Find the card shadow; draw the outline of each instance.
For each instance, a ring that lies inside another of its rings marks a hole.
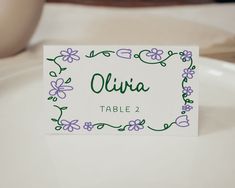
[[[227,129],[231,129],[235,127],[235,107],[229,106],[231,107],[222,107],[220,106],[216,107],[203,106],[199,106],[199,136],[203,136],[205,135],[212,134],[227,130]]]

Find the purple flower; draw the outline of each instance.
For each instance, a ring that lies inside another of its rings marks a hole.
[[[49,92],[50,97],[51,96],[55,96],[55,95],[62,99],[63,99],[67,96],[66,95],[65,91],[69,91],[74,89],[73,88],[72,86],[64,85],[64,80],[61,78],[59,78],[55,81],[51,81],[50,86],[51,84],[52,88]]]
[[[182,54],[180,58],[184,61],[190,61],[192,56],[192,52],[187,50],[185,50],[180,54]]]
[[[78,50],[73,50],[70,48],[69,47],[66,51],[64,50],[63,49],[60,53],[62,57],[63,62],[64,61],[68,61],[66,62],[72,63],[74,59],[75,60],[77,61],[81,59],[80,58],[78,55],[76,55],[78,52]]]
[[[186,94],[188,96],[192,95],[190,94],[193,93],[193,91],[191,87],[192,86],[185,86],[182,92]]]
[[[155,48],[152,48],[146,55],[146,56],[151,57],[152,60],[161,60],[162,59],[161,55],[163,54],[163,50],[160,50],[159,48],[159,50]]]
[[[94,126],[93,127],[92,122],[85,122],[84,126],[82,127],[85,129],[89,131],[91,131]]]
[[[194,75],[195,71],[191,69],[185,68],[182,75],[183,78],[187,77],[188,79],[192,79],[193,77],[193,73]]]
[[[63,129],[65,130],[69,130],[67,131],[72,132],[74,130],[79,130],[80,128],[81,127],[77,124],[78,122],[78,120],[74,120],[70,121],[66,120],[61,120],[61,124],[63,125]]]
[[[119,57],[127,59],[131,59],[132,54],[132,50],[131,49],[127,49],[123,48],[121,49],[120,49],[116,51],[116,55]]]
[[[191,124],[189,124],[189,120],[187,115],[180,115],[182,116],[178,116],[175,121],[176,125],[180,127],[187,127]]]
[[[182,108],[182,110],[187,111],[191,111],[189,110],[193,109],[193,106],[189,105],[183,105]]]
[[[135,120],[133,120],[129,121],[129,125],[128,130],[130,131],[134,131],[132,130],[137,131],[138,131],[144,128],[144,127],[141,122],[141,120],[137,119]]]

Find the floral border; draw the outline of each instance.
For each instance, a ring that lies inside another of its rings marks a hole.
[[[189,84],[189,80],[194,77],[196,67],[193,63],[193,58],[192,52],[188,50],[184,50],[179,52],[174,52],[171,50],[165,52],[161,49],[155,48],[141,50],[139,53],[133,54],[133,50],[128,48],[121,48],[116,51],[110,50],[106,50],[95,52],[95,50],[91,50],[89,54],[84,56],[83,58],[94,58],[101,55],[107,58],[113,55],[119,58],[127,59],[131,59],[133,58],[137,59],[141,62],[150,65],[159,65],[163,67],[167,67],[167,60],[174,56],[179,56],[180,60],[184,63],[188,65],[182,72],[182,80],[181,84],[182,90],[182,99],[183,103],[180,115],[176,119],[170,123],[165,123],[162,128],[158,129],[154,128],[150,126],[145,126],[147,120],[136,118],[138,119],[131,120],[127,123],[122,125],[113,125],[106,123],[94,123],[87,121],[83,123],[79,123],[79,120],[77,119],[70,120],[62,119],[64,112],[69,108],[66,106],[61,107],[53,103],[53,107],[59,111],[59,114],[57,118],[51,118],[51,121],[56,124],[55,129],[56,131],[64,130],[70,132],[76,131],[82,129],[89,131],[91,131],[96,128],[97,130],[101,130],[105,127],[113,128],[119,131],[140,131],[146,128],[152,131],[163,131],[167,130],[174,125],[176,125],[179,127],[187,127],[190,125],[189,120],[187,113],[193,109],[193,101],[190,97],[193,92],[193,88]],[[55,103],[59,100],[64,100],[69,92],[75,88],[71,85],[72,78],[63,79],[61,76],[62,73],[67,70],[67,67],[63,67],[59,62],[58,64],[58,59],[62,60],[62,64],[65,65],[68,63],[79,62],[81,58],[78,51],[71,48],[67,48],[66,50],[61,50],[59,55],[53,58],[47,58],[47,61],[55,64],[58,70],[52,70],[48,73],[50,77],[55,78],[50,83],[51,88],[48,93],[50,97],[46,98],[54,103]]]

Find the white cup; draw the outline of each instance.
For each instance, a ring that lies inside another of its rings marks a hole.
[[[0,58],[10,56],[15,54],[19,52],[24,49],[27,45],[35,29],[40,18],[44,2],[44,0],[0,0]]]

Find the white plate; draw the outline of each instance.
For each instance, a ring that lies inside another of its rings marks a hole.
[[[42,93],[42,68],[38,61],[23,61],[12,63],[5,61],[0,61],[0,166],[0,187],[5,188],[50,188],[54,187],[69,188],[89,187],[116,188],[144,187],[153,188],[159,187],[166,188],[218,187],[235,188],[235,182],[235,149],[234,145],[235,141],[235,66],[227,63],[205,58],[200,58],[200,119],[199,132],[200,136],[191,138],[171,137],[139,136],[52,136],[44,135]]]

